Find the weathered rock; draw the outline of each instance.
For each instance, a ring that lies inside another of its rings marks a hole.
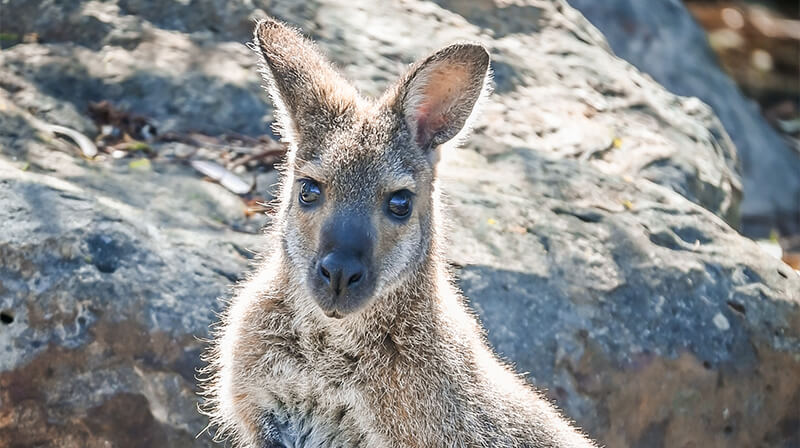
[[[704,32],[695,22],[682,3],[676,0],[655,0],[644,2],[632,0],[566,0],[582,12],[604,34],[615,53],[648,74],[671,91],[680,95],[695,96],[712,106],[737,147],[743,170],[743,190],[742,215],[746,233],[763,236],[775,228],[784,233],[797,233],[800,229],[800,156],[781,139],[760,114],[757,105],[743,96],[735,84],[719,67]]]
[[[0,53],[4,81],[0,84],[12,93],[13,100],[45,120],[92,133],[91,123],[60,114],[60,108],[69,107],[85,118],[89,103],[105,100],[156,120],[162,133],[173,131],[199,131],[213,134],[233,130],[248,134],[261,134],[268,126],[270,109],[264,100],[255,60],[251,51],[239,42],[220,40],[210,32],[189,35],[174,31],[157,28],[137,17],[137,30],[131,45],[109,44],[97,49],[68,42],[17,45]],[[108,3],[88,2],[82,12],[92,14],[96,8],[110,9],[122,14]],[[122,26],[131,20],[130,16],[115,16],[110,13],[105,17],[111,24]],[[81,40],[81,27],[72,35]],[[25,88],[32,84],[36,89]]]
[[[230,225],[243,218],[241,201],[216,185],[203,182],[187,170],[156,164],[154,171],[132,172],[124,165],[99,169],[59,152],[29,152],[30,167],[21,171],[22,162],[0,157],[0,219],[4,223],[0,246],[0,311],[4,317],[0,332],[0,446],[197,446],[195,438],[206,422],[197,412],[194,377],[203,345],[201,338],[221,305],[217,300],[247,267],[246,249],[257,249],[259,236],[233,232]]]
[[[642,177],[672,188],[737,225],[740,184],[734,147],[709,109],[697,101],[675,97],[605,51],[603,38],[576,13],[559,2],[539,1],[516,7],[477,2],[467,11],[461,2],[441,3],[455,12],[424,2],[378,9],[367,2],[360,6],[308,2],[300,9],[292,2],[274,2],[269,13],[285,18],[307,30],[365,93],[377,95],[414,60],[435,46],[459,39],[480,40],[491,49],[498,91],[479,127],[493,141],[550,152],[559,157],[590,160],[607,172]],[[157,28],[140,18],[138,44],[132,48],[109,44],[96,51],[69,43],[18,45],[0,54],[0,61],[9,71],[9,78],[16,80],[12,99],[48,121],[89,131],[91,125],[43,105],[67,102],[77,112],[85,111],[89,102],[106,99],[158,121],[160,131],[198,130],[213,133],[231,129],[244,133],[261,133],[270,121],[252,56],[244,46],[225,40],[226,36],[199,31],[190,35]],[[131,16],[119,16],[129,3],[146,10],[147,1],[114,4],[90,2],[77,10],[84,16],[102,16],[107,23],[130,28]],[[187,6],[174,15],[187,23],[214,23],[214,8]],[[78,13],[66,11],[62,18],[68,26]],[[176,25],[168,27],[194,31],[203,27]],[[76,27],[73,36],[83,40],[83,31]],[[230,11],[246,11],[233,1]],[[406,14],[403,22],[397,22],[395,14]],[[27,83],[36,89],[21,88]]]
[[[594,27],[558,0],[499,6],[490,1],[386,4],[363,2],[271,2],[262,9],[306,29],[366,94],[378,94],[410,61],[440,45],[459,39],[481,40],[492,50],[497,87],[467,148],[445,154],[441,167],[452,220],[450,257],[459,268],[460,283],[486,325],[491,343],[597,439],[616,447],[699,446],[795,446],[800,393],[800,275],[768,256],[724,222],[737,224],[739,183],[733,145],[709,109],[697,101],[675,97],[608,52]],[[253,14],[246,1],[171,3],[162,16],[154,13],[154,1],[42,3],[42,8],[72,8],[33,24],[20,12],[20,29],[49,28],[75,34],[12,47],[0,55],[0,292],[0,446],[211,446],[207,434],[195,440],[207,422],[196,411],[194,372],[202,346],[226,288],[245,272],[248,258],[262,240],[254,231],[265,221],[244,217],[242,201],[218,186],[204,181],[170,156],[177,148],[154,143],[158,156],[138,170],[125,159],[86,161],[69,154],[71,147],[38,129],[36,118],[96,133],[85,111],[89,100],[110,99],[155,120],[160,129],[262,134],[271,118],[249,52],[233,40],[239,25]],[[87,14],[102,19],[106,36],[133,29],[124,43],[78,37],[82,31],[60,25],[80,23]],[[273,182],[264,174],[256,177],[260,190]]]
[[[797,421],[800,397],[800,277],[791,268],[765,254],[716,217],[665,188],[642,181],[629,182],[604,176],[568,161],[550,162],[525,149],[512,149],[492,161],[471,153],[461,153],[443,169],[454,223],[450,237],[454,263],[460,266],[460,283],[487,328],[492,345],[525,372],[586,429],[610,447],[729,446],[796,446],[800,439]]]
[[[695,100],[676,97],[639,73],[628,64],[611,56],[603,47],[602,37],[575,11],[558,1],[529,1],[523,6],[497,5],[489,1],[475,3],[473,8],[466,8],[462,2],[441,2],[445,7],[438,8],[426,3],[413,3],[394,9],[386,7],[371,11],[369,21],[375,25],[365,28],[357,26],[361,19],[356,12],[340,7],[321,6],[313,23],[301,23],[367,92],[377,93],[381,87],[373,81],[396,78],[404,67],[399,65],[386,66],[383,56],[390,42],[428,42],[436,46],[458,39],[480,40],[492,51],[493,68],[502,75],[497,80],[497,91],[478,124],[479,137],[470,146],[489,155],[499,143],[533,149],[559,157],[589,161],[609,173],[642,177],[670,187],[736,225],[738,221],[739,182],[734,148],[721,126],[708,107]],[[404,62],[412,60],[425,49],[393,47]],[[482,28],[483,23],[506,24],[502,29]],[[394,21],[396,14],[407,14],[402,26]],[[363,67],[372,67],[373,73],[364,73]],[[482,138],[488,138],[492,143],[482,144]]]

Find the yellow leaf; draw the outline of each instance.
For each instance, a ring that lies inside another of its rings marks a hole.
[[[126,148],[130,151],[150,151],[150,147],[147,143],[139,141],[134,141]]]
[[[497,221],[495,219],[491,218],[489,218],[488,220],[487,218],[487,223],[492,226],[497,224]]]
[[[151,170],[151,165],[150,160],[146,158],[142,158],[140,159],[134,160],[129,163],[129,168],[135,170]]]
[[[633,210],[634,208],[634,204],[629,200],[624,200],[623,202],[622,200],[622,205],[628,210]]]
[[[618,137],[614,138],[612,143],[614,148],[620,148],[622,145],[622,139]]]

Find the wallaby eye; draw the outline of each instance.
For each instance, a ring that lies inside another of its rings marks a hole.
[[[388,200],[388,209],[392,216],[398,219],[404,219],[410,214],[411,208],[412,193],[407,190],[401,190],[393,193]]]
[[[318,200],[321,194],[321,190],[318,184],[314,181],[310,179],[300,179],[301,185],[299,196],[299,202],[304,205],[309,205],[313,203]]]

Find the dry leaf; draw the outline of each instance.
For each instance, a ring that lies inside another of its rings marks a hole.
[[[781,260],[796,270],[800,270],[800,252],[784,252]]]
[[[146,158],[142,158],[129,162],[129,168],[135,170],[140,170],[144,171],[146,170],[150,170],[152,166],[150,160]]]
[[[522,226],[515,225],[508,228],[509,231],[515,233],[520,234],[524,234],[528,233],[528,229]]]
[[[246,194],[252,190],[252,185],[246,182],[238,176],[216,163],[208,161],[195,160],[191,162],[191,166],[206,176],[216,181],[221,185],[233,193],[241,195]]]
[[[256,197],[245,201],[245,213],[246,217],[250,218],[254,215],[261,214],[270,214],[275,211],[275,207],[269,203],[265,202],[266,200],[262,197]]]
[[[58,125],[54,125],[47,123],[42,123],[45,129],[50,132],[66,136],[75,142],[79,147],[83,155],[88,158],[92,158],[96,156],[98,151],[96,145],[85,135],[73,129]]]

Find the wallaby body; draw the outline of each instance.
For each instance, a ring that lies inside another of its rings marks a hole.
[[[439,196],[435,175],[437,150],[464,130],[476,104],[487,89],[489,54],[478,44],[459,44],[447,47],[414,66],[402,80],[377,101],[363,100],[297,32],[271,19],[257,24],[255,43],[264,60],[264,73],[280,116],[281,133],[291,145],[282,182],[281,203],[269,236],[271,243],[256,271],[240,288],[222,319],[210,356],[209,377],[205,385],[212,423],[242,447],[594,447],[562,418],[554,408],[492,353],[476,320],[453,285],[440,248]]]

